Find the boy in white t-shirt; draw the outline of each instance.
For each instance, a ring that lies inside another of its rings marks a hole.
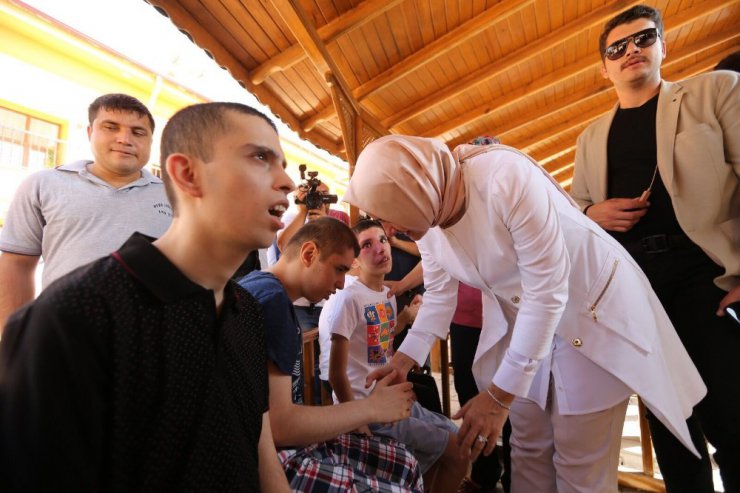
[[[330,339],[330,348],[322,346],[322,353],[330,351],[329,380],[334,390],[335,402],[345,402],[366,397],[372,389],[365,388],[365,380],[370,371],[389,362],[393,352],[393,340],[396,329],[401,330],[412,320],[421,303],[417,303],[397,316],[395,297],[387,298],[388,288],[383,285],[384,277],[392,268],[390,245],[382,224],[373,220],[363,220],[353,228],[360,245],[360,253],[356,259],[357,279],[331,297],[324,306],[319,323],[319,329],[324,345]],[[454,439],[458,429],[448,418],[425,409],[416,402],[412,408],[411,417],[392,424],[373,424],[363,431],[391,437],[407,445],[416,456],[431,492],[456,491],[469,465]]]

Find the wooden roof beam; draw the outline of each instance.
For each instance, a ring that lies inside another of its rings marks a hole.
[[[491,26],[493,22],[501,17],[510,15],[532,3],[535,0],[503,0],[503,1],[434,41],[372,79],[354,89],[352,95],[359,102],[395,82],[415,69],[465,42]],[[318,124],[333,118],[335,111],[333,105],[327,105],[315,115],[304,122],[304,129],[309,130],[313,128]]]
[[[502,0],[502,1],[460,25],[404,59],[368,81],[354,89],[353,96],[361,101],[387,87],[421,66],[445,54],[491,27],[494,22],[499,21],[515,13],[534,2],[534,0]]]
[[[529,84],[520,87],[500,97],[463,114],[431,129],[424,132],[422,136],[441,138],[447,133],[509,106],[529,98],[534,94],[550,88],[583,71],[592,70],[595,65],[592,60],[584,58],[535,80]]]
[[[584,125],[597,118],[611,109],[614,103],[610,102],[609,104],[600,105],[588,111],[579,114],[575,117],[564,121],[554,126],[548,134],[544,136],[540,134],[518,142],[511,144],[526,153],[529,153],[529,148],[542,141]],[[698,62],[690,67],[664,74],[664,79],[679,80],[686,78],[711,70],[719,61],[726,56],[737,51],[737,46],[733,46],[715,55],[707,57]]]
[[[589,59],[582,59],[536,80],[529,84],[455,118],[424,133],[424,136],[440,138],[446,133],[484,117],[495,111],[499,111],[532,96],[534,93],[542,91],[554,86],[582,71],[597,69],[602,65],[600,61],[595,63]],[[675,31],[702,16],[711,14],[733,3],[736,0],[711,0],[692,7],[681,13],[666,20],[665,31],[670,32]],[[723,42],[736,35],[736,30],[727,30],[721,33],[714,34],[702,41],[702,49],[707,49]],[[690,47],[685,47],[681,52],[688,52]],[[505,130],[495,130],[500,133],[511,130],[510,128]],[[673,54],[669,51],[669,58],[673,58]]]
[[[492,126],[493,133],[500,137],[506,133],[520,130],[538,120],[552,116],[571,107],[576,106],[591,98],[597,97],[612,89],[612,85],[610,81],[605,80],[596,86],[588,87],[558,100],[556,105],[549,106],[533,113],[528,113],[507,122],[500,126]],[[663,70],[670,71],[670,67],[675,65],[695,54],[712,48],[718,45],[734,39],[740,39],[740,35],[734,27],[724,31],[716,33],[672,53],[669,51],[667,60],[663,65]],[[469,140],[466,136],[456,138],[452,145]]]
[[[315,28],[311,23],[308,16],[300,4],[298,0],[270,0],[307,54],[309,58],[327,82],[327,84],[336,85],[354,112],[362,119],[363,123],[381,135],[386,134],[387,130],[369,114],[359,106],[352,96],[348,86],[332,57],[328,52],[326,47],[319,37]],[[355,136],[344,135],[345,140]]]
[[[534,57],[573,36],[593,26],[601,24],[613,17],[615,13],[641,2],[630,0],[616,0],[597,9],[585,16],[577,19],[553,31],[534,42],[527,44],[490,64],[476,71],[461,79],[455,84],[442,91],[428,95],[406,109],[381,121],[386,127],[393,128],[468,90],[474,86],[507,71],[517,64]]]
[[[335,76],[339,76],[339,72],[333,62],[317,32],[310,22],[306,13],[297,1],[289,0],[270,0],[275,9],[289,28],[308,57],[325,80],[333,73]],[[343,83],[342,77],[338,77],[339,84]]]
[[[404,0],[367,0],[351,10],[343,14],[317,29],[318,37],[321,41],[327,44],[333,43],[336,39],[348,33],[387,11],[402,2]],[[252,71],[250,75],[250,81],[256,85],[262,84],[268,77],[277,72],[286,70],[305,59],[306,55],[300,43],[296,43],[263,63]]]
[[[711,14],[736,3],[736,0],[706,0],[701,3],[695,4],[691,7],[663,20],[664,22],[664,31],[671,31],[676,30],[688,24],[693,22],[697,19]]]
[[[315,115],[307,119],[302,123],[302,127],[304,131],[310,131],[317,125],[324,122],[329,120],[335,116],[336,112],[333,104],[332,104],[325,107],[321,110]]]
[[[556,159],[553,160],[544,165],[543,166],[546,171],[551,174],[554,175],[571,165],[572,165],[575,159],[575,148],[573,148],[567,152]]]
[[[551,174],[555,180],[562,184],[564,182],[567,180],[572,180],[574,172],[574,164],[572,163],[564,168],[556,172]]]
[[[196,21],[187,9],[186,10],[178,0],[146,0],[149,4],[166,14],[174,25],[181,31],[187,34],[194,43],[209,54],[217,64],[229,72],[232,77],[243,87],[257,97],[261,103],[267,106],[304,139],[309,140],[331,153],[336,154],[340,152],[340,146],[333,140],[320,133],[304,131],[299,120],[293,116],[291,112],[278,97],[263,87],[257,87],[251,83],[248,71],[244,67],[228,50],[224,49],[219,41]]]
[[[531,147],[542,141],[585,125],[601,116],[609,110],[614,105],[610,102],[609,106],[601,105],[579,113],[568,119],[562,121],[553,126],[548,128],[548,135],[539,134],[515,143],[513,146],[528,154]]]
[[[547,167],[548,164],[562,157],[570,152],[575,152],[576,147],[574,142],[567,142],[540,149],[532,152],[530,156],[543,166]]]

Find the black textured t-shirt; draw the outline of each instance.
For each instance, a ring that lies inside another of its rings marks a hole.
[[[672,204],[659,172],[655,172],[657,156],[656,131],[656,121],[658,94],[640,107],[617,110],[611,125],[608,138],[607,151],[608,162],[607,193],[608,198],[638,198],[648,188],[655,173],[651,194],[648,200],[651,204],[647,212],[630,231],[624,233],[609,231],[621,243],[635,242],[644,237],[659,234],[675,234],[681,232]]]
[[[261,311],[255,299],[233,282],[226,287],[221,311],[217,313],[213,292],[191,282],[146,238],[136,233],[116,253],[75,270],[47,288],[37,300],[14,314],[7,324],[0,351],[0,491],[259,491],[258,448],[263,413],[268,409],[268,389]]]

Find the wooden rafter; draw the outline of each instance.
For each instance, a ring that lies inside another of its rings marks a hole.
[[[550,173],[554,174],[560,171],[569,166],[574,162],[575,158],[575,147],[565,153],[543,165],[544,169]]]
[[[677,71],[672,74],[672,78],[678,80],[686,78],[711,69],[717,62],[726,56],[737,51],[737,47],[732,47],[702,62],[700,66],[696,65],[688,68]],[[563,123],[553,130],[553,133],[547,136],[551,139],[554,135],[570,131],[584,126],[594,119],[593,114],[597,113],[596,109],[581,117],[569,120]],[[556,163],[564,154],[560,154],[560,158],[551,160],[545,167],[548,172],[558,172],[555,178],[563,185],[571,180],[574,161],[568,163],[555,169]],[[569,153],[576,149],[568,146],[556,146],[554,147],[532,153],[533,158],[540,160],[546,160],[548,156],[554,155],[558,153]],[[514,143],[515,146],[528,152],[531,147],[537,144],[540,139],[534,138]],[[603,112],[608,111],[610,107],[602,106]]]
[[[503,17],[512,15],[533,2],[535,0],[504,0],[479,15],[474,17],[401,61],[353,90],[353,95],[359,103],[392,84],[423,65],[445,54],[489,28],[494,21]],[[304,130],[310,130],[318,124],[335,116],[334,107],[330,105],[325,107],[303,124]]]
[[[493,23],[513,14],[534,2],[534,0],[504,0],[462,24],[401,61],[370,80],[354,89],[353,95],[360,101],[387,87],[417,68],[445,54],[479,34],[483,31],[490,28]]]
[[[404,0],[368,0],[356,7],[317,29],[318,38],[326,45],[332,43],[338,38],[350,32],[389,10]],[[305,59],[306,53],[300,43],[296,43],[263,63],[251,72],[250,77],[251,82],[256,85],[262,84],[268,77],[277,72],[286,70]],[[331,105],[327,107],[334,109]]]
[[[341,73],[303,8],[297,0],[270,0],[273,5],[293,34],[311,61],[330,86],[332,97],[336,112],[339,117],[343,136],[345,153],[350,164],[350,173],[365,142],[387,132],[373,117],[363,110],[352,96],[351,92]],[[351,217],[356,219],[358,214],[356,210],[351,209]]]
[[[309,135],[303,128],[299,120],[291,114],[285,103],[269,91],[255,85],[251,83],[250,75],[237,58],[226,50],[218,39],[210,32],[195,20],[194,16],[177,0],[147,0],[148,3],[165,13],[178,28],[185,33],[199,46],[208,52],[220,66],[225,68],[244,88],[259,98],[262,103],[272,108],[273,112],[278,113],[283,120],[287,124],[303,138],[310,140],[332,153],[340,153],[340,147],[337,142],[317,132],[313,132]]]
[[[325,107],[315,115],[307,120],[303,122],[302,127],[304,131],[311,131],[318,124],[328,120],[336,115],[333,105],[329,105]]]
[[[516,89],[495,100],[489,101],[484,104],[449,121],[423,132],[423,136],[440,138],[445,134],[455,129],[468,124],[480,118],[487,116],[493,112],[501,110],[509,106],[530,98],[535,94],[546,90],[577,74],[588,70],[592,70],[595,65],[591,59],[581,59]]]
[[[166,13],[222,66],[228,67],[233,76],[303,137],[353,163],[363,145],[390,129],[443,139],[450,147],[467,140],[482,129],[500,137],[503,142],[528,151],[565,185],[570,180],[576,137],[587,124],[608,110],[616,99],[611,84],[596,75],[601,62],[591,46],[605,20],[644,0],[605,0],[587,5],[569,0],[498,0],[485,9],[455,0],[355,0],[340,3],[323,0],[262,0],[254,6],[243,0],[148,0]],[[717,60],[740,45],[740,34],[734,29],[740,19],[738,0],[669,0],[663,5],[669,54],[662,71],[668,80],[680,79],[711,67]],[[446,70],[454,63],[461,74],[451,83],[447,77],[425,76],[430,61]],[[491,36],[512,46],[491,60],[494,49],[480,51],[481,36]],[[539,66],[545,57],[552,57],[554,68],[544,74]],[[460,96],[471,90],[480,97],[477,105]],[[276,54],[276,43],[285,50]]]
[[[558,135],[586,125],[605,113],[613,106],[614,101],[610,101],[607,106],[601,105],[579,113],[568,119],[562,120],[556,124],[548,128],[548,139],[552,138]],[[542,135],[535,135],[526,139],[515,142],[512,145],[526,153],[529,153],[531,147],[534,146],[543,140]]]
[[[530,153],[530,156],[542,165],[546,167],[550,163],[562,157],[570,152],[575,152],[575,141],[572,142],[560,143],[535,150]]]
[[[552,174],[553,178],[557,181],[562,185],[563,183],[572,181],[574,173],[574,168],[572,164],[566,168],[564,168],[555,173]]]
[[[425,136],[440,138],[445,134],[490,114],[495,111],[500,111],[536,94],[555,86],[567,79],[587,70],[597,70],[601,62],[594,62],[588,59],[581,59],[497,99],[457,117],[424,133]],[[666,20],[665,33],[673,32],[703,16],[709,15],[735,2],[737,0],[711,0],[700,4],[697,4],[678,15]],[[669,62],[674,62],[715,46],[739,36],[736,28],[711,35],[695,44],[687,46],[675,53],[669,52]],[[593,90],[595,95],[602,93],[605,88],[612,85],[609,83],[572,94],[565,100],[561,100],[553,111],[558,111],[589,96],[589,91]],[[525,115],[525,118],[509,121],[504,128],[496,128],[496,133],[501,134],[514,130],[532,120],[533,115]],[[533,118],[541,118],[548,115],[538,115]]]
[[[328,82],[337,84],[356,113],[375,131],[382,135],[387,133],[384,127],[365,111],[361,109],[356,100],[351,96],[351,92],[339,69],[320,38],[316,29],[312,25],[306,13],[297,0],[270,0],[307,54],[310,59],[317,69]]]
[[[540,38],[536,41],[525,45],[493,63],[471,73],[443,91],[438,91],[428,95],[402,111],[382,120],[383,124],[390,129],[394,129],[405,122],[431,109],[436,106],[469,90],[476,85],[488,80],[510,69],[512,65],[516,64],[534,57],[590,27],[601,24],[613,16],[615,11],[624,9],[641,2],[632,0],[618,0],[609,3],[576,20],[565,25]]]
[[[531,113],[526,113],[501,125],[492,126],[493,133],[500,137],[506,133],[518,131],[539,120],[551,117],[569,109],[577,106],[590,99],[599,97],[605,93],[613,91],[611,82],[605,80],[596,86],[588,87],[558,99],[557,104],[548,106]],[[663,65],[663,70],[670,74],[671,67],[678,64],[687,58],[693,56],[698,52],[704,51],[731,40],[740,40],[740,35],[734,27],[709,36],[675,52],[671,52]],[[469,139],[466,137],[461,137],[451,142],[451,146]],[[506,103],[502,103],[502,107],[506,107]]]
[[[586,125],[611,109],[616,101],[616,95],[611,102],[592,107],[590,110],[579,113],[572,118],[562,121],[548,129],[547,139],[551,139],[559,134],[565,133]],[[720,53],[705,58],[693,65],[687,68],[678,70],[664,72],[664,78],[671,80],[679,80],[693,76],[712,69],[718,61],[737,50],[737,46],[733,46]],[[528,153],[531,147],[535,146],[543,140],[542,136],[536,135],[510,144]],[[612,87],[609,92],[613,91]]]
[[[270,0],[272,4],[283,20],[295,37],[299,45],[325,80],[333,73],[336,77],[336,81],[341,85],[347,85],[339,74],[339,72],[316,30],[311,24],[307,15],[299,3],[289,0]]]

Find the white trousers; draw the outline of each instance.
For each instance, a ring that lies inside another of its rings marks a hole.
[[[559,415],[557,407],[557,399],[552,396],[553,387],[544,412],[534,401],[518,397],[513,403],[510,414],[512,433],[510,442],[512,471],[511,493],[614,493],[618,491],[617,477],[621,439],[628,398],[607,410],[581,415]]]

